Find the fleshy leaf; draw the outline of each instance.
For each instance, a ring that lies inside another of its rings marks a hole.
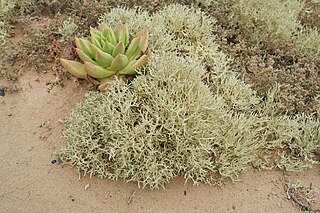
[[[102,49],[102,47],[101,42],[99,37],[92,37],[92,44],[97,47],[101,49]]]
[[[94,59],[96,60],[96,55],[97,51],[101,50],[96,46],[92,44],[90,44],[91,51],[92,51],[94,55]]]
[[[90,27],[90,32],[91,36],[95,36],[93,35],[101,37],[101,32],[98,30],[94,28]]]
[[[75,76],[79,78],[84,79],[86,75],[86,72],[84,70],[84,65],[82,63],[75,61],[64,59],[61,58],[60,61],[63,67],[70,73]]]
[[[106,53],[112,54],[113,51],[115,46],[110,43],[111,42],[106,41],[103,47],[103,51],[108,52]]]
[[[121,27],[120,27],[118,32],[117,33],[115,29],[115,34],[117,38],[118,42],[123,42],[126,48],[127,44],[128,46],[129,40],[129,33],[128,29],[127,24],[122,24],[121,22]]]
[[[124,25],[123,24],[120,20],[114,30],[114,33],[116,37],[118,42],[120,42],[119,37],[120,39],[120,36],[122,33]]]
[[[124,54],[125,50],[125,48],[124,43],[120,41],[114,48],[112,54],[113,57],[115,57],[119,54]]]
[[[141,38],[139,43],[139,47],[142,52],[145,52],[147,50],[148,46],[148,41],[149,37],[148,35],[148,31],[145,27],[145,29],[141,31],[140,36],[141,34]]]
[[[128,62],[129,63],[128,59],[125,55],[121,54],[118,54],[113,61],[111,65],[108,69],[108,70],[117,71],[121,70],[122,69],[127,66]]]
[[[98,64],[105,68],[109,67],[114,59],[111,55],[105,52],[99,50],[99,51],[96,52],[96,57],[95,57]]]
[[[134,54],[138,48],[139,45],[140,37],[137,37],[133,39],[130,44],[126,52],[126,56],[130,59]]]
[[[84,71],[89,75],[92,77],[99,79],[101,78],[105,78],[115,74],[116,72],[108,70],[96,65],[89,62],[85,62],[84,65]]]
[[[119,71],[119,74],[130,75],[136,75],[136,71],[135,70],[147,64],[149,59],[151,56],[151,51],[152,50],[148,49],[148,54],[146,55],[141,56],[138,60],[130,61],[128,65],[123,69]]]
[[[146,55],[141,56],[136,62],[132,65],[134,69],[141,67],[147,64],[149,59],[151,55],[151,51],[152,50],[148,49],[148,54]]]
[[[89,62],[95,64],[97,63],[92,59],[92,58],[87,55],[80,49],[76,48],[76,51],[80,59],[84,62]]]
[[[123,69],[118,72],[119,74],[126,75],[135,75],[136,73],[134,67],[133,69],[133,64],[136,63],[136,60],[132,61],[130,61],[127,65],[127,66],[123,68]]]
[[[129,39],[130,35],[129,36],[129,31],[127,23],[125,23],[125,43],[124,43],[126,47],[127,47],[129,43]]]
[[[137,48],[135,52],[129,59],[130,60],[135,60],[139,58],[142,54],[142,50],[141,52],[140,48]]]
[[[99,29],[102,35],[103,36],[107,38],[108,32],[108,28],[109,28],[105,23],[101,23],[99,27]]]
[[[102,34],[104,35],[106,34],[106,36],[105,36],[110,43],[114,45],[118,44],[117,43],[117,39],[112,29],[110,27],[106,29],[106,33],[104,33]]]
[[[76,42],[75,40],[76,46],[79,50],[80,49],[87,55],[91,58],[95,57],[94,56],[93,52],[91,51],[90,44],[92,44],[88,41],[83,39],[76,38]]]

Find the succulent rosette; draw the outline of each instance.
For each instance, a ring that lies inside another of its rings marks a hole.
[[[99,90],[105,90],[108,85],[115,79],[122,78],[125,76],[132,76],[137,74],[136,69],[137,69],[147,64],[151,54],[151,52],[148,46],[148,30],[146,29],[141,30],[131,41],[129,41],[130,37],[127,24],[120,21],[117,26],[113,29],[104,23],[100,25],[99,29],[90,28],[91,37],[91,41],[85,39],[77,38],[75,39],[76,47],[76,52],[83,63],[79,62],[60,58],[60,61],[65,69],[78,78],[85,79],[94,84],[99,86]]]

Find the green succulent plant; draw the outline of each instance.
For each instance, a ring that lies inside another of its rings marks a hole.
[[[137,74],[136,69],[141,67],[148,63],[151,53],[150,49],[148,47],[148,31],[146,28],[142,30],[129,42],[129,31],[126,23],[120,21],[117,26],[113,29],[104,23],[100,25],[99,29],[90,28],[91,37],[91,41],[79,38],[75,38],[76,47],[76,51],[79,57],[84,63],[60,58],[60,60],[64,68],[76,77],[87,80],[95,85],[99,85],[99,89],[103,92],[113,80],[127,76],[132,76]]]

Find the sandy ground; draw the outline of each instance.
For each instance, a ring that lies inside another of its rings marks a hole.
[[[139,189],[136,183],[125,183],[121,180],[115,182],[94,177],[84,177],[80,181],[73,167],[50,163],[56,158],[54,153],[67,142],[60,136],[63,125],[59,120],[65,117],[76,103],[83,99],[86,89],[71,81],[63,88],[56,87],[48,94],[46,82],[54,80],[54,76],[49,73],[39,75],[34,72],[29,71],[20,78],[20,85],[24,90],[18,93],[7,93],[5,97],[0,97],[0,119],[1,123],[0,138],[0,212],[117,212],[256,212],[300,212],[286,196],[284,185],[287,181],[295,181],[299,180],[305,185],[312,183],[313,187],[320,187],[320,167],[316,166],[312,169],[302,174],[276,171],[265,171],[261,172],[250,170],[243,173],[240,177],[241,181],[236,183],[227,182],[222,188],[203,185],[195,186],[189,181],[186,185],[181,178],[173,180],[165,189],[150,191],[146,189]]]

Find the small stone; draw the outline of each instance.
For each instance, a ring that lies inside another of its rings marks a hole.
[[[98,85],[95,85],[91,87],[90,90],[91,91],[96,92],[100,92],[99,87],[98,89]]]
[[[52,160],[51,163],[54,164],[58,161],[56,160]]]
[[[5,92],[4,89],[0,88],[0,96],[5,96]]]
[[[90,186],[89,182],[88,184],[85,185],[84,189],[87,190]]]

